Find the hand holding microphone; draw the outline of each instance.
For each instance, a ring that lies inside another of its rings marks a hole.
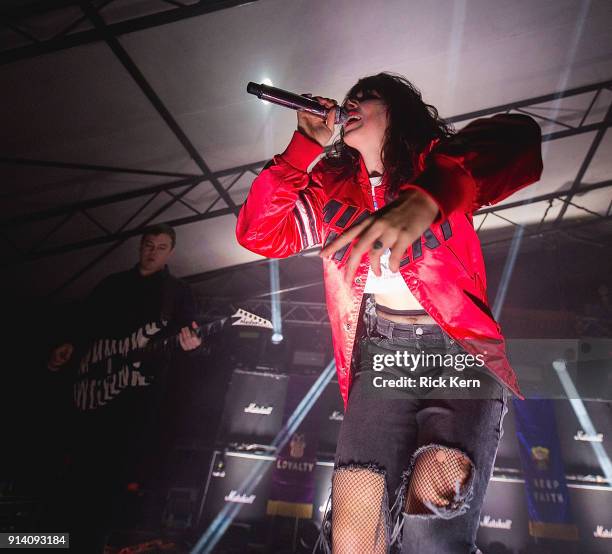
[[[311,113],[303,111],[298,111],[297,115],[298,125],[298,130],[322,146],[326,146],[333,135],[336,113],[340,109],[337,105],[336,101],[331,99],[319,97],[313,97],[319,104],[328,110],[325,119]]]
[[[298,129],[303,133],[323,146],[327,144],[332,135],[335,124],[343,124],[347,119],[347,113],[342,107],[338,106],[335,100],[307,95],[299,95],[280,89],[266,85],[249,82],[247,86],[247,92],[255,95],[264,100],[298,111]]]

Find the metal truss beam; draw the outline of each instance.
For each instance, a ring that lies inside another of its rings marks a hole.
[[[570,224],[552,226],[534,231],[529,231],[527,227],[526,234],[535,238],[541,238],[549,234],[562,233],[582,228],[588,227],[595,224],[611,221],[612,219],[612,214],[608,214],[604,216],[592,217],[583,219]],[[489,247],[511,241],[514,237],[510,236],[485,242],[481,242],[481,246],[484,250]],[[527,226],[518,225],[525,228]]]
[[[218,194],[237,215],[238,208],[232,199],[215,177],[201,155],[144,76],[140,70],[115,36],[109,30],[105,22],[89,1],[84,0],[80,3],[83,11],[92,22],[116,56],[165,122],[208,180],[212,183]]]
[[[33,261],[47,257],[63,254],[79,249],[88,248],[113,243],[122,243],[129,238],[142,235],[147,229],[152,218],[148,218],[147,223],[139,226],[135,228],[97,237],[42,250],[34,250],[21,257],[20,262]],[[218,217],[233,214],[233,209],[228,207],[208,212],[208,213],[196,215],[166,221],[165,223],[173,227],[177,227]],[[10,262],[7,264],[1,264],[0,267],[7,267],[15,264]],[[175,198],[171,202],[173,203],[179,199]]]
[[[42,212],[15,217],[0,222],[0,230],[36,220],[65,215],[67,219],[61,221],[62,225],[66,223],[73,214],[108,204],[112,202],[118,202],[142,196],[141,189],[118,194],[114,196],[77,203],[68,206],[58,207]],[[75,250],[112,243],[116,241],[140,235],[146,229],[146,225],[140,225],[136,228],[115,233],[107,233],[102,236],[66,244],[52,248],[32,250],[8,261],[3,267],[65,253]],[[565,190],[538,196],[533,198],[478,210],[474,215],[484,215],[530,204],[555,199],[561,199],[570,194],[571,190]],[[233,213],[229,207],[177,219],[166,222],[175,227],[203,221]],[[146,194],[149,195],[198,183],[204,179],[200,178],[187,179],[146,188]],[[612,180],[587,185],[582,187],[576,192],[581,193],[604,188],[612,187]]]
[[[574,96],[591,92],[599,93],[603,89],[609,89],[612,85],[612,80],[609,80],[601,82],[543,95],[479,110],[458,115],[446,119],[449,123],[454,123],[495,114],[506,112],[557,100],[558,99]]]
[[[0,163],[7,165],[15,165],[22,166],[67,169],[90,171],[109,173],[132,174],[147,176],[176,177],[192,177],[196,176],[195,174],[179,172],[171,172],[160,170],[150,170],[142,169],[79,163],[66,162],[20,158],[0,157]]]
[[[189,186],[171,199],[171,200],[157,210],[145,220],[140,228],[125,231],[125,235],[117,238],[109,247],[76,272],[62,284],[54,289],[49,295],[51,297],[56,295],[64,290],[84,274],[94,267],[110,254],[138,232],[139,235],[146,229],[148,225],[154,221],[171,206],[196,187],[198,185],[194,184]],[[132,221],[146,206],[149,200],[144,205],[123,224],[119,232],[123,232]],[[230,207],[224,209],[229,213],[234,213]],[[199,216],[190,216],[202,218],[203,214]]]
[[[252,3],[257,0],[202,0],[195,4],[187,6],[176,6],[157,13],[130,19],[108,25],[108,33],[115,37],[167,24],[221,10]],[[63,36],[65,29],[61,31],[53,38],[13,49],[0,52],[0,65],[8,64],[42,55],[104,40],[106,35],[99,28],[94,29]],[[15,11],[5,10],[1,13],[6,17],[22,18],[28,16],[28,11],[24,9]],[[78,4],[78,2],[58,2],[59,7]]]
[[[587,125],[583,125],[577,128],[554,132],[542,135],[542,142],[545,142],[583,134],[595,131],[606,130],[612,125],[611,121],[603,122]]]
[[[598,130],[581,165],[569,191],[562,207],[554,223],[558,225],[563,218],[570,203],[573,197],[580,189],[581,184],[585,174],[602,141],[608,127],[604,127]],[[612,103],[609,107],[603,123],[612,124]]]
[[[0,221],[0,229],[5,228],[9,228],[37,221],[42,221],[64,215],[73,215],[80,211],[101,207],[137,198],[143,197],[162,192],[168,192],[174,189],[194,184],[198,184],[206,180],[202,175],[165,183],[123,192],[112,195],[55,207],[45,210],[11,217],[4,220]]]
[[[177,172],[169,172],[158,170],[149,170],[67,162],[36,160],[17,158],[0,157],[0,163],[8,165],[17,165],[37,167],[51,167],[81,170],[88,170],[112,173],[139,174],[153,176],[194,177],[197,175]],[[579,126],[563,130],[545,134],[541,137],[543,142],[560,139],[596,131],[601,134],[612,125],[611,117],[606,117],[602,122],[584,125],[584,117]],[[249,172],[258,172],[269,160],[258,161],[213,172],[213,177],[217,180],[224,177]],[[581,94],[586,91],[602,91],[611,81],[572,90],[574,94]],[[473,114],[482,112],[473,112],[450,118],[456,122],[464,121],[470,119]],[[501,109],[510,105],[505,105],[500,107],[483,110],[482,114],[500,113]],[[516,105],[529,105],[526,101],[516,103]],[[108,196],[110,204],[114,202],[113,198]],[[555,95],[549,95],[541,98],[551,98]],[[570,91],[566,91],[563,97],[568,96]],[[36,215],[32,214],[33,219],[40,219]],[[146,195],[145,189],[139,189]],[[492,211],[499,208],[491,208]]]
[[[524,200],[518,201],[480,209],[473,214],[475,215],[482,215],[501,211],[534,203],[555,199],[563,199],[564,197],[576,194],[582,194],[594,190],[605,188],[612,187],[612,180],[604,181],[581,186],[579,190],[575,191],[571,189],[541,195]],[[562,201],[567,202],[567,200]]]

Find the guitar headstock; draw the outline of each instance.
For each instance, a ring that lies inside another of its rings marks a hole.
[[[243,309],[239,308],[230,318],[239,318],[232,322],[232,326],[245,326],[265,328],[269,329],[273,329],[272,323],[268,320],[255,314],[249,312]]]

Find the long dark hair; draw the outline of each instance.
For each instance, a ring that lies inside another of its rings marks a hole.
[[[388,201],[396,197],[400,184],[414,177],[418,156],[429,144],[432,139],[450,137],[454,132],[452,126],[439,117],[437,109],[423,101],[420,91],[403,76],[384,72],[376,75],[361,78],[348,92],[345,99],[353,98],[359,93],[365,94],[377,92],[386,104],[388,109],[388,123],[382,150],[382,159],[385,172],[389,181],[387,195]],[[342,128],[339,139],[334,144],[329,160],[332,165],[342,167],[345,172],[355,174],[359,165],[359,153],[344,143],[344,133]]]

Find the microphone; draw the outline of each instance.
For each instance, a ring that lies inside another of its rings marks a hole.
[[[260,99],[288,108],[298,111],[304,111],[325,119],[330,110],[319,104],[316,100],[281,89],[263,84],[258,84],[250,81],[247,86],[247,92],[256,96]],[[348,118],[348,114],[346,110],[340,106],[336,106],[335,120],[334,124],[342,124],[346,122]]]

